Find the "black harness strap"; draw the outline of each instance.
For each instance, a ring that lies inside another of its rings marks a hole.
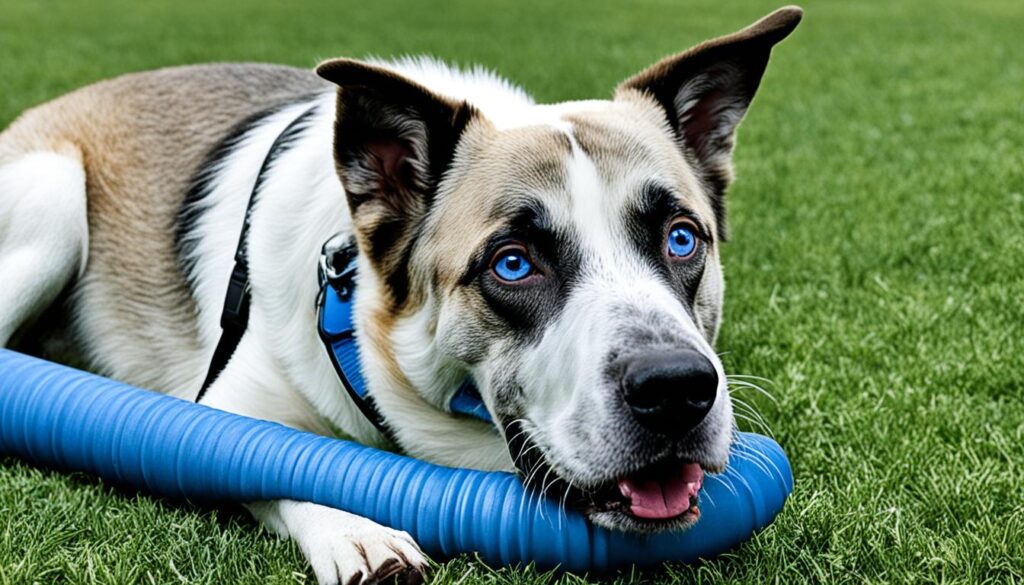
[[[229,362],[247,329],[251,298],[248,261],[246,255],[246,246],[253,208],[270,167],[280,150],[294,138],[293,134],[310,116],[316,107],[314,105],[295,118],[276,138],[264,159],[250,195],[244,216],[241,230],[234,257],[234,266],[230,277],[220,321],[222,333],[211,360],[206,377],[195,400],[198,403]]]

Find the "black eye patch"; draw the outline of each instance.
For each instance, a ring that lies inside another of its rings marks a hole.
[[[656,183],[647,183],[641,190],[638,196],[624,214],[624,222],[628,238],[636,253],[647,261],[666,281],[688,309],[692,307],[703,271],[706,249],[712,242],[708,228],[698,216],[682,204],[679,198],[671,189]],[[692,260],[675,263],[666,258],[666,234],[673,221],[681,217],[690,220],[696,228],[696,236],[699,241],[700,249]]]
[[[563,309],[571,288],[578,279],[582,262],[577,235],[554,225],[546,208],[538,199],[528,199],[509,214],[502,227],[495,231],[472,257],[460,281],[461,286],[476,286],[493,313],[518,335],[528,339],[542,332],[544,325],[557,316]],[[497,251],[512,242],[520,243],[525,247],[540,277],[527,285],[503,284],[491,275],[491,261]]]
[[[521,242],[531,249],[531,254],[535,250],[548,255],[559,247],[558,237],[547,210],[540,202],[534,199],[527,199],[508,215],[502,226],[491,235],[483,246],[478,249],[470,259],[459,284],[467,285],[490,267],[491,259],[494,253],[503,246],[514,241]]]

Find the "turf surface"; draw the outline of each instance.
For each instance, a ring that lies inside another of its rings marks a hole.
[[[732,239],[723,252],[727,275],[726,316],[719,345],[729,371],[766,378],[774,401],[737,386],[735,395],[756,410],[790,455],[797,479],[795,493],[777,523],[738,550],[698,566],[618,576],[619,582],[1019,582],[1024,579],[1024,399],[1018,375],[1024,371],[1024,49],[1021,39],[1024,5],[1018,0],[912,2],[809,3],[802,27],[779,48],[742,132],[736,157],[739,179],[729,194]],[[143,3],[3,0],[0,12],[0,127],[27,107],[92,81],[132,70],[211,60],[257,60],[310,66],[323,57],[423,53],[495,67],[545,100],[606,96],[617,81],[665,54],[743,26],[776,6],[773,2],[645,1],[599,5],[586,0],[428,3],[275,1]],[[296,547],[266,535],[243,514],[188,507],[112,490],[91,477],[42,472],[8,459],[0,464],[0,584],[68,582],[148,583],[313,582]],[[438,583],[546,583],[559,578],[530,571],[491,571],[465,557],[437,568]]]

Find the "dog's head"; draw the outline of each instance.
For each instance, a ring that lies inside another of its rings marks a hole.
[[[517,469],[532,485],[565,497],[603,527],[641,531],[685,526],[697,517],[696,496],[704,472],[724,469],[734,426],[723,367],[712,347],[719,326],[723,286],[718,250],[725,234],[723,194],[730,181],[734,133],[759,84],[773,45],[788,35],[800,20],[800,10],[786,7],[743,30],[666,59],[620,84],[611,100],[523,106],[515,112],[489,112],[435,93],[384,67],[346,60],[327,61],[317,71],[340,86],[335,142],[337,167],[347,194],[362,258],[357,308],[361,350],[371,392],[402,448],[414,455],[448,465]],[[471,375],[500,428],[444,412],[451,395],[466,377]]]

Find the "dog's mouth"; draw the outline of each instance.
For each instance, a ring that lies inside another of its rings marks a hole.
[[[671,459],[644,468],[595,489],[580,489],[575,504],[595,524],[612,529],[639,532],[650,532],[686,529],[700,518],[699,495],[704,479],[704,471],[698,463]]]
[[[646,533],[687,529],[700,518],[699,494],[704,482],[705,467],[700,463],[667,454],[657,458],[655,462],[617,476],[611,474],[607,480],[582,485],[578,482],[567,481],[543,453],[543,449],[531,441],[519,428],[512,435],[511,451],[519,455],[515,458],[516,466],[528,489],[558,501],[562,506],[582,512],[593,524],[613,530]]]
[[[685,514],[699,515],[698,494],[702,486],[704,472],[697,463],[679,463],[666,466],[662,469],[653,469],[645,470],[638,474],[621,479],[617,483],[618,492],[627,500],[629,512],[638,519],[653,520],[670,520]]]

